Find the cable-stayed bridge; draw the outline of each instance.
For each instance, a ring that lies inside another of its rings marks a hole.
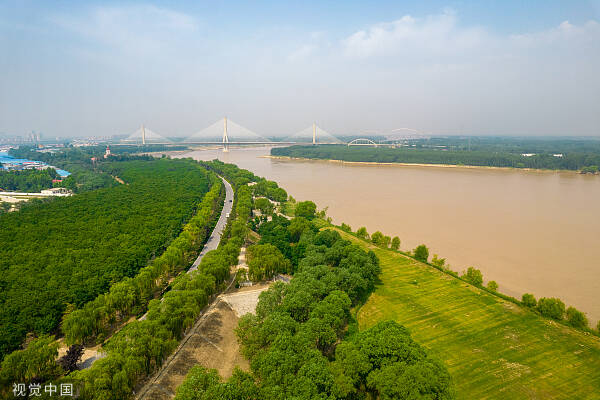
[[[144,145],[147,144],[184,144],[207,145],[222,145],[224,151],[228,151],[230,145],[267,145],[311,143],[315,145],[322,144],[337,144],[342,143],[341,141],[315,124],[293,135],[287,137],[280,141],[276,141],[270,140],[245,127],[230,120],[226,117],[195,133],[188,137],[184,141],[178,142],[170,140],[143,126],[127,137],[122,144],[128,144],[135,143]]]

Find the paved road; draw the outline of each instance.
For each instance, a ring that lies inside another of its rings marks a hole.
[[[233,206],[233,190],[230,184],[225,179],[221,177],[225,186],[226,190],[225,203],[218,221],[211,235],[195,261],[188,271],[188,273],[197,269],[202,259],[207,252],[216,249],[220,242],[222,233],[226,225]]]
[[[189,273],[197,269],[202,259],[207,252],[216,249],[220,242],[222,233],[226,225],[233,206],[233,190],[230,184],[225,179],[221,177],[226,189],[226,193],[224,205],[220,217],[204,247],[188,271]],[[147,312],[138,319],[141,320],[145,320],[147,316]]]

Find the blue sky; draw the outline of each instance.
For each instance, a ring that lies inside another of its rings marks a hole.
[[[600,1],[535,1],[325,2],[80,2],[0,1],[0,132],[22,134],[35,130],[53,136],[110,135],[134,131],[142,122],[163,135],[188,136],[225,115],[263,135],[289,135],[306,127],[314,120],[331,133],[350,134],[375,130],[383,132],[404,126],[435,134],[574,135],[600,135]]]

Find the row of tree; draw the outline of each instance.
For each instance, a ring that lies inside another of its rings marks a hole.
[[[315,159],[326,159],[356,162],[409,163],[486,166],[519,168],[581,170],[586,167],[595,166],[591,171],[596,171],[600,163],[600,153],[571,152],[556,156],[550,153],[544,153],[527,156],[516,153],[487,150],[472,151],[399,147],[401,148],[377,147],[379,148],[369,147],[338,145],[304,146],[297,145],[288,147],[275,147],[271,149],[271,155]]]
[[[199,250],[208,237],[218,217],[223,203],[224,187],[220,179],[213,173],[210,177],[212,187],[202,200],[195,214],[184,227],[179,236],[173,241],[161,255],[151,261],[149,265],[141,269],[135,277],[127,278],[113,284],[108,292],[85,304],[83,308],[72,311],[68,310],[63,317],[61,328],[68,345],[87,342],[95,340],[100,343],[110,334],[113,328],[117,327],[132,316],[139,314],[146,309],[148,302],[156,296],[168,283],[171,278],[177,275],[192,263]]]
[[[203,258],[197,270],[177,277],[173,283],[171,290],[166,293],[162,300],[154,299],[149,304],[147,318],[129,323],[106,343],[103,348],[107,355],[87,370],[77,371],[69,375],[68,379],[73,379],[80,391],[80,399],[126,399],[132,397],[133,389],[147,376],[159,368],[183,336],[188,328],[192,325],[211,298],[224,284],[229,275],[230,266],[236,263],[247,232],[247,221],[251,213],[252,202],[250,189],[245,185],[236,189],[236,202],[232,219],[222,238],[218,249],[208,252]]]
[[[113,173],[117,173],[127,184],[113,186],[47,202],[32,202],[18,212],[0,215],[0,327],[0,357],[4,356],[20,346],[28,331],[38,335],[56,331],[65,311],[82,306],[108,290],[111,284],[133,276],[153,258],[163,253],[170,242],[176,238],[207,190],[209,183],[207,171],[187,160],[142,160],[108,163]]]
[[[512,302],[528,307],[543,316],[564,322],[577,329],[592,332],[586,315],[582,312],[571,306],[567,308],[561,300],[557,298],[540,298],[538,302],[533,295],[528,293],[523,295],[521,301],[505,295],[497,293],[499,286],[496,281],[492,280],[487,283],[486,288],[490,291]],[[405,254],[413,257],[419,261],[427,263],[458,278],[459,274],[451,270],[445,259],[435,254],[429,262],[429,249],[424,245],[419,245],[413,251]],[[356,236],[362,239],[370,241],[380,247],[388,248],[391,240],[391,247],[394,251],[399,249],[400,241],[396,236],[392,240],[378,231],[369,236],[365,227],[361,227],[356,231]],[[477,287],[483,288],[483,275],[479,269],[473,267],[469,267],[460,276],[461,279]],[[342,222],[341,229],[347,232],[351,233],[353,229],[348,225]],[[599,320],[595,334],[600,335],[600,322]]]
[[[260,295],[255,315],[247,314],[240,319],[237,333],[244,356],[250,360],[251,374],[236,370],[230,380],[224,381],[213,372],[200,368],[193,369],[178,390],[176,399],[181,400],[224,398],[233,399],[343,399],[366,398],[395,399],[424,397],[434,399],[453,398],[450,376],[445,367],[427,355],[424,349],[414,342],[405,328],[392,321],[381,323],[365,331],[358,333],[349,309],[364,301],[373,289],[380,271],[378,259],[373,252],[366,252],[356,245],[342,239],[337,232],[330,230],[319,231],[307,218],[297,217],[289,221],[285,218],[275,218],[260,225],[259,232],[267,226],[268,235],[261,235],[260,251],[268,254],[265,264],[277,267],[284,253],[282,239],[287,238],[292,253],[300,253],[295,273],[289,284],[278,282]],[[293,262],[292,258],[286,257],[288,268]],[[272,258],[277,259],[275,263],[268,262]]]

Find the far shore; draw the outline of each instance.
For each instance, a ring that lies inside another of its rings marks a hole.
[[[361,165],[390,166],[405,166],[428,167],[454,168],[469,169],[478,169],[505,170],[520,171],[562,173],[573,173],[582,175],[586,175],[574,170],[568,170],[562,169],[558,170],[546,169],[524,168],[507,167],[487,166],[466,165],[450,164],[438,164],[416,163],[377,162],[357,161],[349,161],[330,159],[324,159],[299,157],[264,155],[259,158],[266,158],[286,160],[300,160],[319,161],[342,164]],[[589,175],[599,175],[596,173],[594,174],[586,174]]]

